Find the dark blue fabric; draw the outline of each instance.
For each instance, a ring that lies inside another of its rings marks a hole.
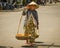
[[[27,19],[29,17],[32,12],[32,14],[38,25],[38,15],[36,10],[31,10],[33,11],[29,10],[27,12]]]
[[[23,10],[23,15],[27,15],[27,20],[31,14],[31,12],[33,16],[36,21],[37,25],[37,29],[38,27],[38,23],[39,25],[38,20],[38,15],[36,10],[27,10],[27,12],[24,12]]]

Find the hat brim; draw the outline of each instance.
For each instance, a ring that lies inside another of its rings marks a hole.
[[[36,6],[36,9],[39,8],[39,5],[33,1],[27,5],[29,6],[33,5]]]

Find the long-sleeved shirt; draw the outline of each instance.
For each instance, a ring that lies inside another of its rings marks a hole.
[[[27,16],[27,20],[31,14],[31,12],[33,16],[36,21],[37,25],[37,29],[38,27],[38,23],[39,25],[38,20],[38,14],[36,10],[32,10],[28,9],[27,11],[23,11],[23,15],[26,15]]]

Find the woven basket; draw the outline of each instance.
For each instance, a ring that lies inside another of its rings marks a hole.
[[[29,36],[22,34],[18,34],[15,36],[17,40],[26,40],[31,38],[31,36]]]

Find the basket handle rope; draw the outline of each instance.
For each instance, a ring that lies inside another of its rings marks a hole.
[[[22,15],[21,15],[18,26],[17,33],[18,35],[19,31],[19,30],[22,18]]]

